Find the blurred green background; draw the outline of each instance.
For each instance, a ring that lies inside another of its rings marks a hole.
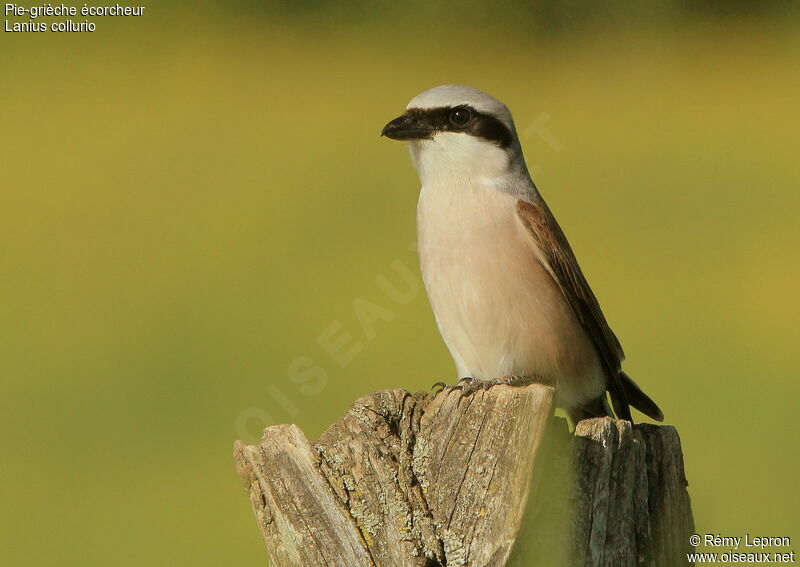
[[[313,439],[359,395],[385,387],[423,388],[454,373],[419,283],[413,243],[418,181],[403,147],[377,134],[421,90],[450,81],[474,85],[502,98],[512,109],[535,180],[556,213],[629,356],[625,368],[657,400],[682,436],[698,532],[799,537],[797,411],[800,392],[798,225],[800,41],[797,13],[792,4],[731,2],[608,3],[589,12],[583,3],[407,4],[374,8],[369,2],[280,4],[150,3],[144,18],[98,18],[95,33],[3,33],[0,49],[3,176],[0,194],[0,429],[2,433],[0,557],[1,565],[264,565],[265,551],[230,456],[235,438],[253,442],[266,424],[296,421]],[[353,309],[361,299],[382,307],[385,319],[365,330]],[[349,336],[350,360],[337,360],[324,346],[324,335]],[[313,381],[302,383],[296,371],[312,364]],[[386,281],[410,294],[387,296]]]

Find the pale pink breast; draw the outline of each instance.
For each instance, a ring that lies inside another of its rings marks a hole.
[[[511,374],[529,375],[536,374],[557,380],[561,399],[590,399],[604,390],[604,379],[596,350],[558,288],[542,265],[536,260],[533,240],[516,217],[513,196],[481,187],[469,187],[459,193],[422,189],[418,211],[418,229],[420,260],[426,289],[441,333],[455,361],[459,375],[480,378],[497,378]]]

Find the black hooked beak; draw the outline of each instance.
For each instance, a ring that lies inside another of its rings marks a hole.
[[[423,122],[418,118],[406,113],[390,121],[382,130],[381,135],[395,140],[399,140],[403,141],[421,139],[427,139],[432,137],[434,133],[433,127]]]

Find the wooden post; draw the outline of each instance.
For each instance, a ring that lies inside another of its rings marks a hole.
[[[273,567],[359,566],[470,567],[519,565],[654,566],[684,565],[693,527],[679,440],[673,427],[631,426],[629,422],[600,418],[581,422],[573,437],[563,419],[553,417],[553,389],[537,384],[524,387],[497,386],[466,397],[450,389],[435,395],[389,390],[362,397],[312,445],[295,425],[267,427],[260,445],[236,443],[234,454],[238,471],[248,493]]]

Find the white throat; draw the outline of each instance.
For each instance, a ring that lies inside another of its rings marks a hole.
[[[446,180],[450,184],[456,179],[468,179],[480,181],[493,185],[500,179],[507,177],[512,170],[510,157],[506,150],[491,143],[463,133],[439,132],[432,139],[411,141],[408,145],[412,160],[417,171],[422,185],[438,184],[439,181]]]

